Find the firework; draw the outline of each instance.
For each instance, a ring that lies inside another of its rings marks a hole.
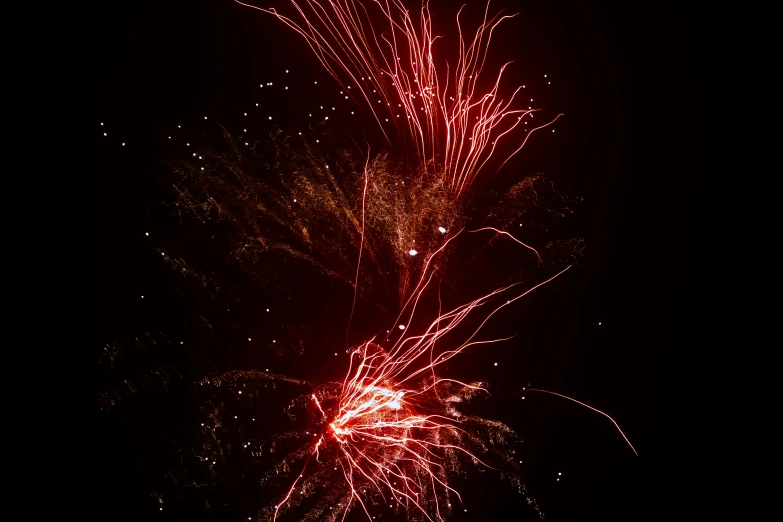
[[[413,145],[419,161],[429,176],[440,178],[455,197],[468,189],[479,174],[493,162],[501,166],[522,149],[531,133],[549,125],[559,117],[525,132],[520,140],[513,131],[525,120],[532,118],[536,109],[519,107],[520,85],[504,98],[501,87],[506,63],[489,80],[485,79],[484,69],[493,32],[510,15],[489,17],[489,1],[482,20],[471,39],[465,40],[458,11],[456,21],[459,36],[456,55],[452,66],[434,56],[437,37],[433,32],[431,15],[427,2],[423,3],[416,18],[400,0],[373,1],[341,0],[326,2],[311,0],[299,3],[291,0],[297,15],[286,16],[277,10],[236,2],[272,14],[303,37],[326,69],[356,101],[368,108],[391,143],[387,124],[391,124],[406,142]],[[502,145],[505,140],[512,140],[510,150]],[[504,150],[502,159],[497,153]]]
[[[410,520],[443,520],[461,500],[459,493],[449,482],[460,473],[464,461],[503,473],[524,494],[513,448],[519,437],[504,423],[461,413],[458,405],[481,393],[487,393],[485,382],[466,383],[439,376],[436,368],[471,347],[499,340],[477,340],[480,329],[495,314],[547,281],[509,298],[503,298],[519,286],[514,285],[494,291],[439,316],[419,334],[409,334],[406,329],[395,341],[393,333],[378,342],[370,340],[351,350],[349,367],[342,383],[313,384],[266,372],[231,372],[206,378],[201,385],[241,388],[249,381],[290,383],[307,388],[288,408],[289,414],[302,410],[309,420],[301,430],[277,434],[265,442],[283,448],[293,446],[265,475],[261,482],[268,485],[287,478],[292,484],[274,504],[261,510],[258,520],[276,520],[290,514],[304,520],[339,520],[355,509],[361,509],[371,520],[373,512],[385,506],[404,512]],[[207,429],[201,461],[214,463],[215,429],[221,423],[213,408]],[[455,344],[453,333],[468,317],[486,308],[479,326],[464,340]],[[527,500],[538,511],[534,499]],[[487,308],[498,299],[502,303]]]

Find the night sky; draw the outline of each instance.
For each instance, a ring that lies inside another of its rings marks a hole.
[[[751,175],[748,69],[740,42],[744,19],[708,3],[688,9],[673,3],[612,9],[583,2],[546,1],[493,2],[493,7],[520,13],[496,39],[497,59],[518,59],[510,82],[526,84],[538,107],[566,114],[549,130],[536,135],[494,183],[543,171],[561,192],[585,198],[557,230],[585,237],[584,258],[566,276],[525,299],[489,327],[488,336],[518,334],[512,341],[467,354],[451,370],[491,382],[493,396],[474,405],[482,416],[502,420],[521,433],[524,482],[550,520],[694,520],[722,511],[717,454],[730,439],[731,429],[716,427],[734,399],[724,391],[729,350],[738,343],[743,306],[739,262]],[[218,143],[218,124],[259,141],[274,127],[307,129],[316,106],[335,107],[333,122],[362,140],[378,144],[378,134],[356,106],[338,96],[340,88],[319,65],[303,41],[274,18],[226,1],[169,1],[123,4],[84,2],[60,8],[53,73],[53,170],[49,180],[49,232],[47,318],[53,435],[58,449],[49,464],[59,512],[89,513],[95,520],[247,520],[263,491],[233,483],[208,513],[198,504],[159,509],[150,493],[167,491],[164,476],[176,448],[197,416],[192,381],[211,371],[270,368],[295,377],[341,379],[346,360],[343,333],[352,293],[295,264],[286,264],[274,289],[258,287],[229,267],[220,237],[210,244],[192,222],[179,222],[162,202],[171,201],[164,161],[188,154],[187,142],[203,146]],[[453,520],[536,520],[520,496],[487,472],[464,487],[467,512],[457,513]],[[161,259],[160,250],[183,256],[193,252],[215,268],[233,302],[229,312],[179,277]],[[640,453],[636,458],[607,418],[556,397],[516,394],[526,385],[567,394],[612,415]],[[144,389],[102,412],[100,395],[124,378],[147,383]],[[105,345],[139,337],[120,368],[112,373],[99,363]],[[146,377],[159,368],[173,369],[165,389]],[[294,346],[302,341],[304,352],[275,355],[279,345]],[[450,15],[439,19],[438,33],[452,28]],[[447,10],[448,2],[433,2],[434,16]],[[481,286],[467,278],[462,289],[468,294]],[[473,271],[468,259],[451,260]],[[495,270],[512,269],[508,259]],[[208,332],[201,317],[214,325]]]

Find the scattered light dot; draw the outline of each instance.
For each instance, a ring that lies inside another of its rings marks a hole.
[[[438,231],[441,233],[445,233],[446,231],[447,230],[443,227],[438,227]]]
[[[415,249],[411,249],[409,252],[410,255],[413,256],[417,255],[417,251]]]
[[[252,338],[248,337],[248,341],[251,341],[251,339]]]
[[[498,365],[497,361],[496,363],[495,361],[494,366],[497,367]]]
[[[405,326],[401,324],[400,323],[399,328],[400,330],[404,330],[405,328]]]
[[[149,236],[149,233],[147,232],[145,232],[145,236]]]

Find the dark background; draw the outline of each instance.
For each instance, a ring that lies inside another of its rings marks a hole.
[[[736,353],[742,353],[748,299],[739,284],[741,253],[751,245],[745,231],[753,159],[749,102],[753,89],[748,19],[724,6],[702,1],[687,8],[673,3],[619,7],[576,2],[493,2],[521,14],[497,45],[521,63],[520,81],[528,82],[545,108],[566,113],[555,134],[532,142],[512,167],[521,174],[544,170],[561,190],[585,197],[574,218],[589,247],[578,271],[521,304],[496,330],[522,332],[518,339],[479,356],[468,354],[461,370],[475,368],[501,392],[480,413],[507,422],[523,434],[526,483],[551,520],[693,520],[725,512],[734,493],[734,442],[739,398],[731,391]],[[307,127],[302,101],[330,100],[330,93],[305,89],[311,77],[337,91],[297,37],[268,16],[222,0],[211,2],[141,2],[129,5],[82,2],[55,10],[53,82],[53,167],[49,182],[49,232],[47,318],[52,411],[58,447],[47,464],[59,513],[79,512],[101,520],[200,519],[202,511],[159,512],[151,497],[173,440],[187,427],[188,381],[206,371],[275,364],[278,371],[319,372],[329,348],[305,352],[307,364],[273,356],[269,340],[280,337],[296,315],[343,318],[342,295],[304,302],[304,289],[295,286],[281,293],[244,291],[240,315],[213,318],[231,325],[218,351],[191,327],[199,310],[155,251],[177,243],[177,228],[156,205],[168,195],[160,183],[161,160],[183,152],[184,133],[209,145],[215,130],[202,116],[238,129],[239,113],[259,97],[259,82],[284,82],[287,67],[304,97],[263,98],[279,124]],[[97,362],[106,343],[159,330],[189,347],[153,351],[133,362],[139,371],[168,363],[184,371],[183,383],[132,397],[108,413],[99,411],[99,397],[106,385]],[[484,478],[468,494],[468,511],[455,520],[534,519],[520,498]],[[636,459],[606,419],[557,398],[527,395],[524,407],[509,393],[528,384],[569,394],[614,416],[641,454]],[[247,517],[241,497],[210,520],[237,520]],[[258,339],[257,356],[248,356],[244,338]],[[179,144],[166,141],[179,123],[185,129]],[[259,319],[264,303],[271,303],[272,315]],[[543,73],[554,82],[550,90],[543,86]]]

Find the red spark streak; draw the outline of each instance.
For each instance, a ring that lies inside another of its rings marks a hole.
[[[398,130],[402,130],[414,144],[422,165],[447,181],[455,196],[468,188],[479,173],[493,157],[500,141],[538,109],[513,108],[521,85],[505,100],[499,95],[503,73],[511,61],[500,67],[488,91],[482,91],[479,85],[493,31],[503,20],[514,17],[510,15],[488,17],[489,1],[482,21],[469,43],[463,36],[459,10],[456,17],[459,40],[456,67],[437,66],[433,57],[433,45],[439,37],[432,33],[432,21],[427,2],[423,2],[417,24],[401,0],[332,0],[324,3],[318,0],[291,1],[301,20],[296,21],[272,8],[262,8],[234,0],[240,4],[273,15],[302,36],[325,68],[352,97],[366,104],[389,141],[380,110],[385,111]],[[531,133],[553,123],[559,115],[549,122],[526,132],[524,140],[512,153],[507,155],[499,168],[522,149]],[[371,15],[368,3],[376,7]]]
[[[528,249],[533,251],[536,255],[540,263],[542,261],[538,251],[534,248],[520,241],[508,232],[497,229],[493,227],[484,227],[476,230],[468,231],[469,232],[478,232],[486,230],[491,230],[499,234],[505,235],[509,237],[514,241]]]

